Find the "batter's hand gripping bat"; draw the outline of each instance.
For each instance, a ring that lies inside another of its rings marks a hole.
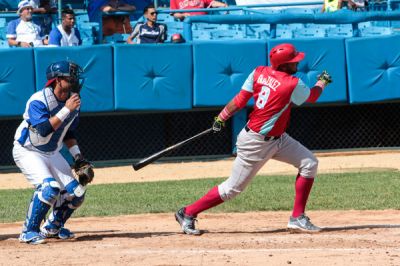
[[[210,128],[208,129],[203,131],[185,140],[171,146],[167,148],[149,156],[132,165],[135,171],[136,171],[144,167],[160,158],[164,156],[168,153],[189,143],[213,131],[213,130],[214,129]]]

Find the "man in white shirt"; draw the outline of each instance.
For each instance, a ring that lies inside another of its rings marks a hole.
[[[82,44],[82,42],[79,30],[76,28],[74,28],[75,24],[75,15],[72,9],[66,9],[62,11],[62,23],[55,28],[52,29],[49,36],[49,46],[78,46]]]
[[[33,3],[29,1],[23,0],[18,5],[18,9],[17,13],[19,14],[20,18],[10,21],[8,25],[6,38],[8,39],[8,43],[10,46],[23,47],[34,47],[40,46],[47,45],[47,41],[42,34],[40,26],[32,22],[32,17]]]

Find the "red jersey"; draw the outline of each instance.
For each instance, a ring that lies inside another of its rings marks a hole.
[[[249,88],[244,85],[244,89],[252,92],[254,99],[254,109],[250,115],[247,126],[254,131],[263,135],[270,136],[281,136],[286,130],[289,123],[292,102],[300,105],[308,98],[310,91],[308,87],[296,77],[281,71],[276,71],[269,67],[265,66],[260,66],[255,69],[252,81],[252,88]],[[247,80],[248,85],[250,85]]]
[[[214,1],[212,0],[170,0],[170,9],[193,9],[204,8],[208,8],[211,3]],[[192,12],[189,14],[194,15],[205,15],[208,13],[204,12]]]

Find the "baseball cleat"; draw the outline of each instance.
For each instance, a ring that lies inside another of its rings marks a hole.
[[[74,233],[69,230],[69,229],[62,227],[59,232],[58,234],[58,238],[65,240],[66,239],[70,239],[75,238],[75,237]]]
[[[19,236],[19,240],[20,242],[34,245],[39,244],[45,243],[45,237],[41,234],[38,232],[31,231],[29,232],[24,232]]]
[[[191,216],[187,216],[184,212],[184,208],[182,208],[175,213],[175,217],[176,221],[180,224],[182,230],[185,234],[192,235],[199,235],[201,234],[200,230],[195,229],[195,223],[197,220],[196,218]]]
[[[49,224],[45,224],[45,226],[42,226],[41,230],[41,234],[46,238],[57,238],[65,240],[66,239],[71,239],[75,237],[74,232],[73,234],[70,230],[63,227],[59,228],[56,226],[50,223]]]
[[[318,227],[311,223],[310,218],[304,214],[300,215],[300,216],[295,218],[291,216],[288,223],[287,228],[292,232],[300,232],[313,233],[320,232],[322,229]]]

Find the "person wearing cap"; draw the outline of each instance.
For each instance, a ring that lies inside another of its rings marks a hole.
[[[298,71],[299,62],[304,59],[305,53],[298,51],[292,44],[284,43],[272,48],[269,54],[269,60],[272,66],[258,66],[250,74],[237,95],[228,103],[214,120],[211,128],[216,135],[221,132],[227,120],[240,110],[246,106],[248,101],[253,98],[254,102],[253,110],[246,125],[239,134],[237,140],[237,154],[230,177],[219,185],[214,187],[200,199],[178,210],[174,216],[185,234],[198,235],[202,232],[194,227],[197,215],[206,210],[221,204],[236,197],[248,186],[259,170],[268,160],[273,159],[291,164],[298,169],[295,180],[295,193],[293,210],[288,222],[287,227],[290,231],[310,233],[317,233],[322,229],[314,225],[305,213],[306,204],[317,172],[318,161],[312,152],[285,132],[289,123],[291,109],[293,105],[300,105],[306,102],[314,103],[318,99],[324,89],[333,80],[325,70],[318,76],[315,84],[311,89],[299,78],[293,75]]]
[[[195,9],[210,8],[227,7],[229,6],[225,3],[219,1],[209,0],[190,0],[192,1],[184,0],[170,0],[170,9],[177,9],[175,10],[182,9]],[[176,12],[178,13],[174,13],[170,14],[172,15],[177,19],[182,21],[183,20],[188,16],[199,15],[205,15],[208,13],[204,12],[190,12],[180,13]]]
[[[157,12],[153,4],[151,4],[144,8],[144,12],[143,16],[147,19],[146,23],[137,23],[131,35],[127,38],[127,43],[131,44],[135,43],[133,41],[136,37],[136,43],[140,44],[141,43],[162,43],[166,40],[167,32],[167,28],[165,24],[157,23]]]
[[[33,22],[32,20],[33,2],[24,0],[18,4],[18,9],[17,13],[20,17],[18,19],[10,21],[8,25],[6,38],[8,39],[8,43],[12,48],[12,46],[19,47],[34,47],[46,45],[48,43],[42,33],[41,27]]]

